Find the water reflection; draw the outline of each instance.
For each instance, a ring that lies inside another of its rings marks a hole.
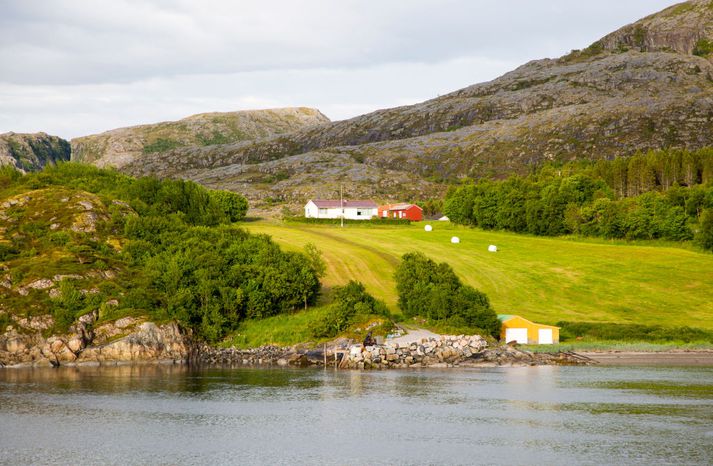
[[[334,370],[195,368],[180,366],[120,366],[0,371],[0,463],[19,464],[56,463],[89,464],[204,463],[321,464],[507,463],[594,464],[605,462],[621,464],[713,464],[713,369],[696,369],[547,367],[467,370],[339,371]]]

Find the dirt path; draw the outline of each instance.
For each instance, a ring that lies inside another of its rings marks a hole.
[[[414,342],[420,342],[424,338],[439,338],[441,335],[432,332],[425,329],[419,328],[405,328],[408,333],[400,337],[393,338],[386,341],[400,344],[408,344]]]

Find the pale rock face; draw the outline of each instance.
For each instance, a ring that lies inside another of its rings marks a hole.
[[[72,160],[95,164],[101,167],[111,166],[121,168],[152,153],[159,153],[172,148],[186,146],[207,146],[213,144],[233,143],[278,135],[304,127],[317,125],[329,122],[327,118],[317,110],[306,108],[286,108],[279,109],[199,114],[174,122],[167,122],[116,129],[101,134],[76,138],[71,141],[72,149]]]
[[[51,327],[53,323],[50,316],[34,317],[30,319],[17,319],[16,323],[24,329],[23,334],[10,327],[0,334],[0,367],[16,365],[54,366],[66,364],[103,364],[121,361],[132,362],[143,362],[165,360],[176,362],[185,362],[190,352],[190,338],[175,323],[160,325],[134,318],[121,319],[121,328],[117,327],[118,322],[104,324],[94,329],[99,312],[95,311],[80,317],[70,328],[67,334],[43,337],[41,331]]]

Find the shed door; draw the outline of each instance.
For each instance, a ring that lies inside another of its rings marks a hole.
[[[553,336],[552,329],[539,329],[538,332],[538,343],[541,344],[553,344]]]
[[[506,328],[506,342],[516,341],[521,344],[527,344],[528,342],[527,328]]]

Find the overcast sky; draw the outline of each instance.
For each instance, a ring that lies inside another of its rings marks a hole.
[[[348,118],[377,109],[414,103],[476,83],[490,80],[532,59],[560,56],[575,48],[583,48],[610,31],[677,2],[669,0],[601,0],[584,2],[569,0],[195,0],[0,0],[0,132],[45,132],[69,138],[137,124],[177,119],[196,113],[291,106],[316,107],[333,120]]]

